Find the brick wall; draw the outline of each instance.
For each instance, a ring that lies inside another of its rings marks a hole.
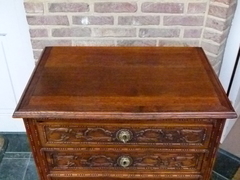
[[[142,0],[130,0],[126,1],[122,0],[70,0],[66,1],[60,0],[25,0],[25,5],[35,59],[38,59],[44,46],[58,45],[71,46],[199,46],[203,47],[212,65],[217,73],[219,72],[227,37],[232,19],[235,11],[237,0]]]

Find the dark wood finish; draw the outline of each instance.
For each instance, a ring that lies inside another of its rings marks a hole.
[[[193,180],[209,180],[219,142],[226,118],[234,118],[236,115],[205,55],[201,48],[187,47],[97,47],[46,47],[20,101],[13,116],[17,118],[23,118],[41,180],[96,180],[118,180],[122,179],[149,180],[165,179],[172,180],[184,179]]]
[[[100,118],[108,116],[108,118],[133,118],[138,117],[143,119],[150,118],[183,118],[191,117],[207,118],[211,117],[222,118],[236,117],[230,104],[221,88],[219,88],[220,84],[208,63],[205,56],[200,48],[154,48],[150,47],[146,48],[110,47],[74,47],[70,48],[62,47],[56,48],[47,48],[44,53],[27,89],[23,100],[19,105],[13,117],[36,118],[56,118],[56,116],[66,118]]]

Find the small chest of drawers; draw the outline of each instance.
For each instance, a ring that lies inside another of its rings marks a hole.
[[[17,118],[23,118],[39,175],[41,180],[121,180],[125,179],[144,180],[209,180],[214,162],[215,157],[226,118],[234,118],[236,115],[208,61],[202,49],[194,47],[70,47],[46,47],[16,109],[13,116]]]

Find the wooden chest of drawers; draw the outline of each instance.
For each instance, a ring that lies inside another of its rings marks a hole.
[[[168,48],[156,47],[49,47],[45,49],[13,116],[17,118],[23,118],[41,180],[120,180],[124,179],[145,180],[178,180],[182,179],[191,180],[209,180],[214,162],[215,157],[226,118],[232,118],[236,115],[208,61],[201,48],[187,47],[174,47]]]

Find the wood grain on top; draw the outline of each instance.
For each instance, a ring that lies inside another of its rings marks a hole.
[[[142,118],[151,119],[152,117],[167,118],[234,118],[236,115],[225,94],[202,49],[195,47],[46,47],[36,69],[14,114],[14,117],[29,118],[45,117],[48,118],[54,117],[69,118],[89,118],[93,117],[104,118],[121,118],[124,114],[124,118]]]

